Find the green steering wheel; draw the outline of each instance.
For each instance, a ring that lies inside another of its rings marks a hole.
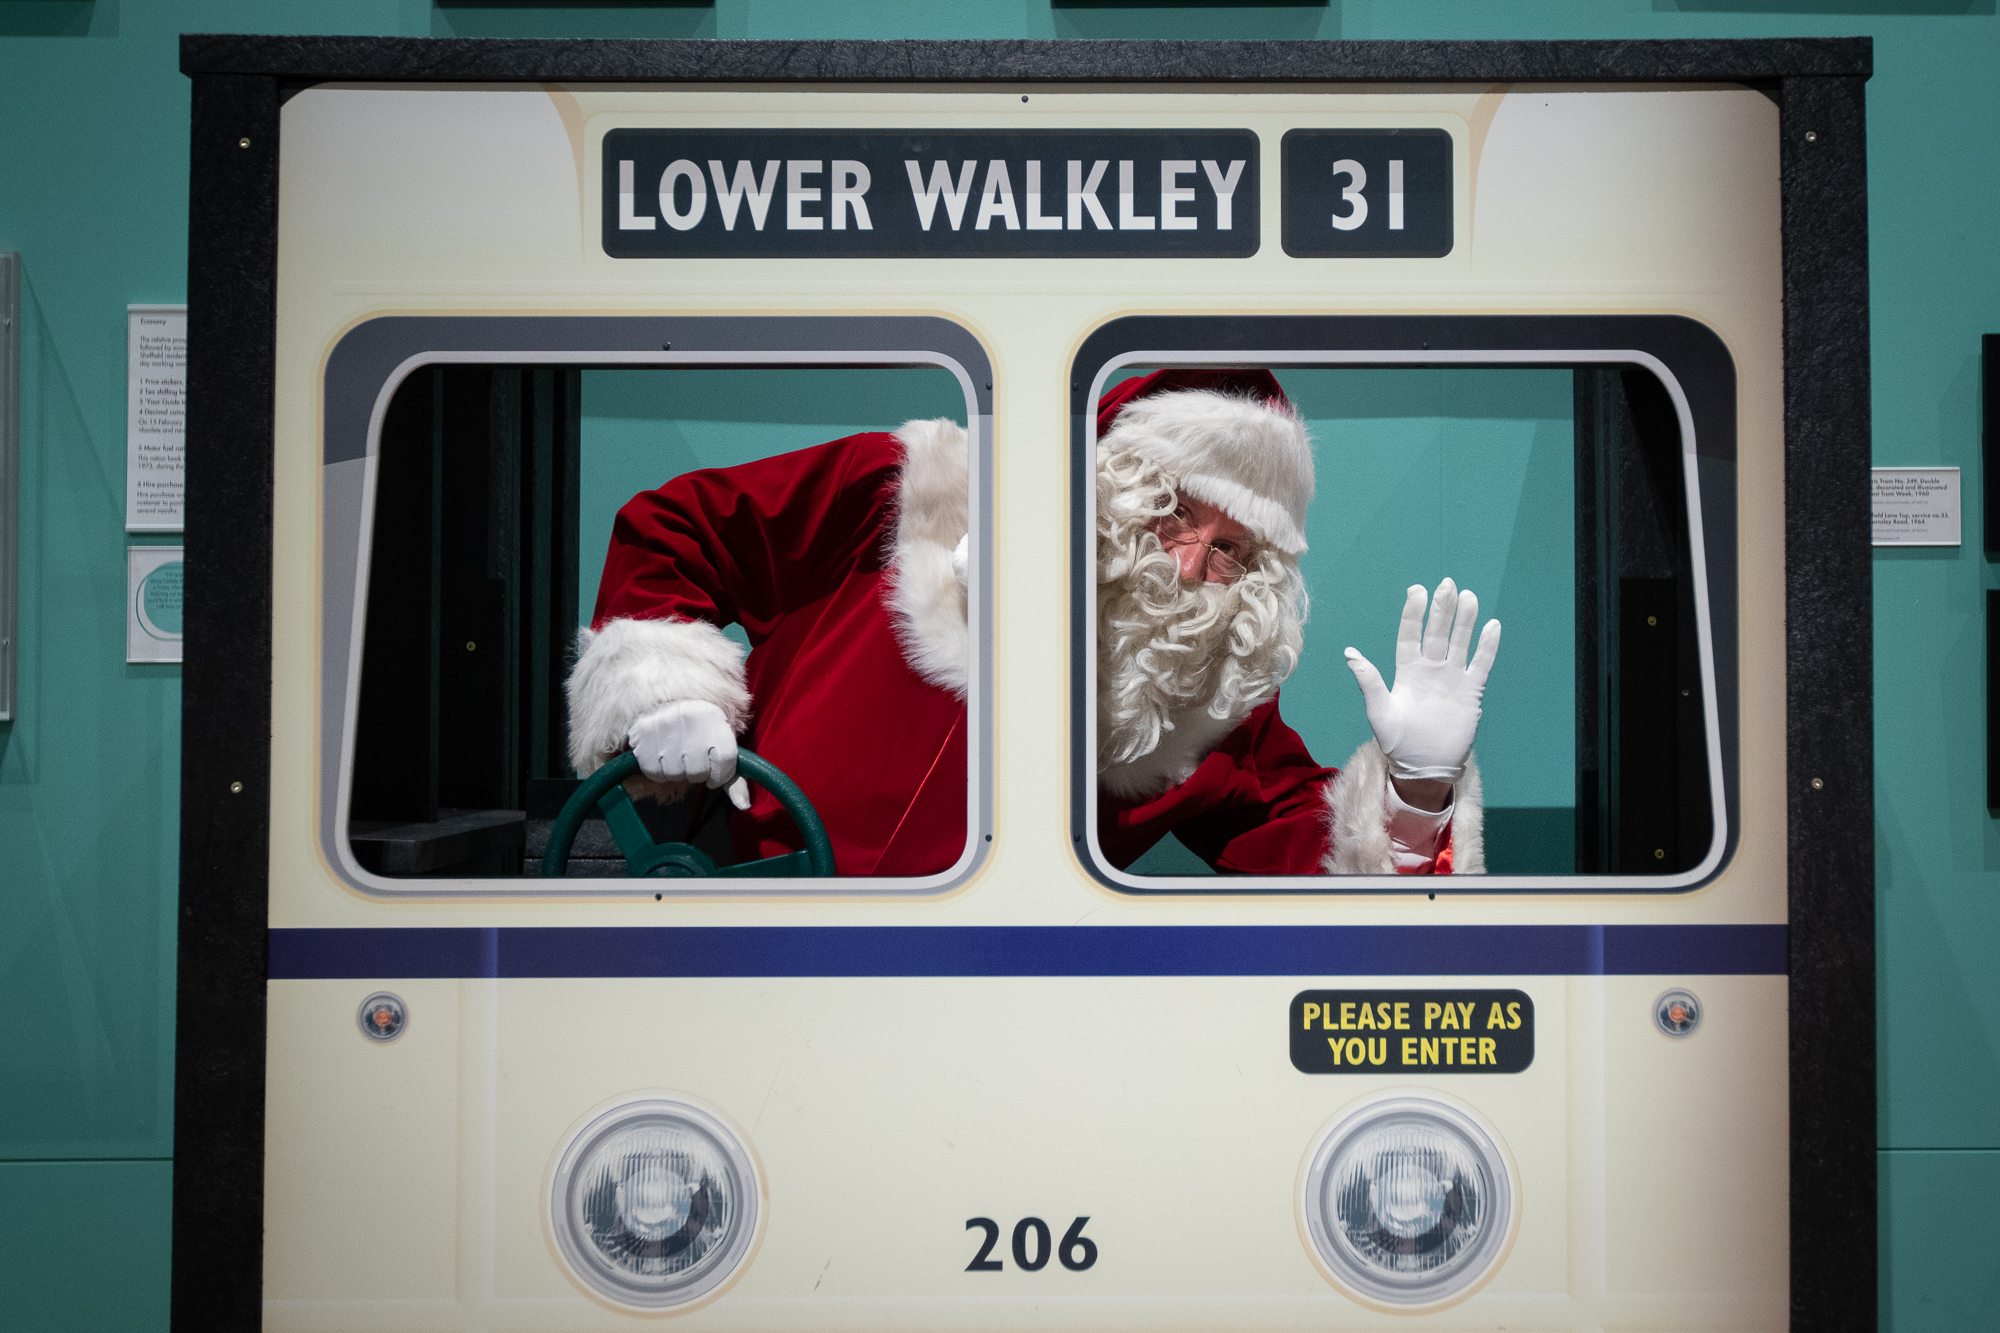
[[[806,843],[804,850],[731,866],[718,866],[705,853],[686,843],[655,843],[621,784],[638,770],[637,756],[627,751],[601,766],[572,794],[552,826],[542,865],[542,877],[564,877],[576,833],[593,805],[602,813],[626,859],[628,877],[757,877],[761,878],[830,877],[835,874],[834,855],[823,825],[804,793],[772,764],[748,750],[738,750],[738,773],[768,790],[791,817]]]

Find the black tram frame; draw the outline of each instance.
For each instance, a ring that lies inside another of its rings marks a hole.
[[[1865,108],[1873,45],[1868,38],[1634,41],[575,41],[183,35],[180,67],[192,79],[186,531],[187,626],[184,665],[172,1272],[173,1327],[210,1333],[261,1328],[272,636],[273,505],[279,108],[291,94],[318,83],[629,82],[657,85],[870,86],[1330,87],[1359,84],[1738,84],[1762,91],[1780,106],[1785,487],[1791,1326],[1797,1330],[1873,1330],[1877,1321],[1877,1221],[1872,631],[1868,496],[1870,417]],[[1846,1059],[1820,1059],[1836,1037]]]

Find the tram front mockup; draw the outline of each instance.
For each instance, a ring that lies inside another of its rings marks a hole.
[[[667,1316],[700,1327],[1444,1327],[1788,1327],[1793,1295],[1781,108],[1741,84],[638,84],[318,83],[279,112],[262,1318],[266,1328],[600,1328]]]

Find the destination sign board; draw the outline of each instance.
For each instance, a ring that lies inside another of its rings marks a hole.
[[[1252,256],[1260,244],[1258,138],[1248,130],[1069,130],[1026,133],[961,130],[699,130],[621,127],[605,134],[602,152],[602,245],[612,257],[1065,257],[1120,256],[1222,258]]]

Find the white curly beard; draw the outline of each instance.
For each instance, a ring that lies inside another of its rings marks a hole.
[[[1163,549],[1150,525],[1179,503],[1173,483],[1158,467],[1130,453],[1099,448],[1097,471],[1098,765],[1101,783],[1119,795],[1152,795],[1183,779],[1243,717],[1271,698],[1298,663],[1308,602],[1295,559],[1266,547],[1248,572],[1233,585],[1182,583],[1177,560]]]

